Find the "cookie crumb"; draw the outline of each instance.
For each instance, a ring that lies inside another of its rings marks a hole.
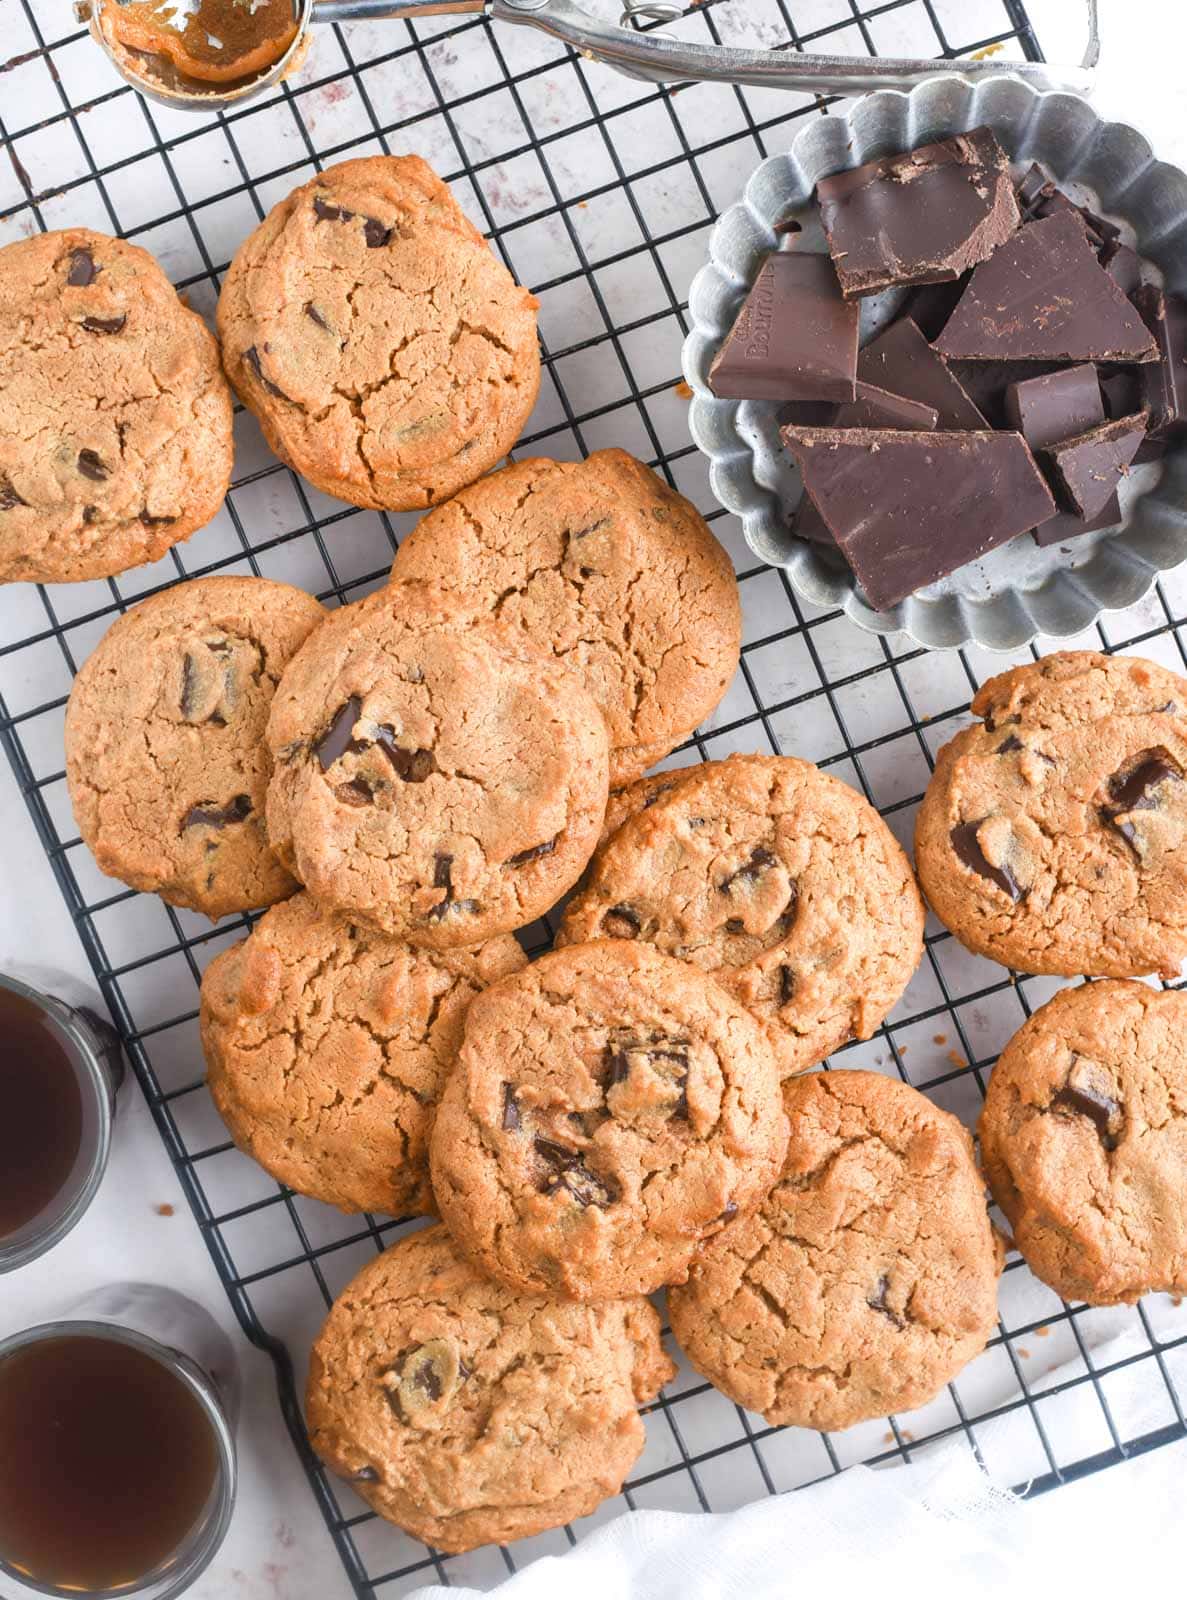
[[[947,1041],[947,1036],[943,1033],[938,1033],[933,1036],[933,1043],[939,1046],[943,1046]]]
[[[1017,1349],[1017,1353],[1021,1359],[1025,1360],[1030,1359],[1031,1352],[1024,1347],[1019,1346]]]
[[[967,1061],[955,1050],[952,1050],[947,1053],[947,1058],[954,1067],[960,1069],[968,1065]]]
[[[155,1205],[154,1210],[157,1215],[163,1217],[172,1217],[175,1213],[175,1208],[172,1204],[165,1202]]]
[[[1048,1325],[1041,1325],[1034,1330],[1036,1336],[1039,1337],[1044,1338],[1049,1336],[1051,1331]]]
[[[684,380],[680,380],[674,386],[674,392],[681,398],[687,400],[691,400],[693,393],[690,385]]]

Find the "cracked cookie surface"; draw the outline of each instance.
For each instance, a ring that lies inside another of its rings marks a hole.
[[[466,1251],[494,1276],[516,1288],[588,1299],[648,1292],[684,1278],[701,1240],[760,1201],[779,1170],[788,1135],[775,1063],[762,1028],[721,987],[688,966],[643,945],[606,941],[553,952],[478,996],[467,1015],[463,1045],[441,1100],[431,1142],[431,1173],[440,1213]]]
[[[151,254],[122,241],[80,227],[18,241],[0,250],[0,581],[70,582],[107,577],[156,560],[215,516],[229,486],[233,456],[231,398],[214,340],[198,315],[186,309]]]
[[[623,450],[607,448],[578,463],[533,459],[517,462],[473,484],[424,519],[399,547],[392,577],[427,579],[464,590],[477,605],[522,631],[529,642],[575,670],[604,711],[611,735],[611,782],[625,783],[681,742],[718,703],[737,667],[742,627],[737,585],[730,559],[694,506]]]
[[[201,991],[201,1029],[211,1095],[235,1142],[281,1183],[350,1213],[417,1214],[435,1210],[428,1173],[428,1134],[442,1084],[460,1045],[467,1006],[480,989],[527,964],[517,940],[506,934],[468,951],[428,952],[353,924],[344,916],[325,913],[303,892],[269,911],[246,940],[217,956],[204,973]]]
[[[264,736],[271,701],[284,667],[326,614],[318,602],[297,588],[257,577],[214,577],[196,579],[149,597],[115,622],[77,674],[65,714],[65,744],[68,787],[79,829],[102,871],[139,890],[154,891],[171,903],[216,917],[273,903],[292,893],[297,885],[270,849],[265,832],[265,798],[271,767]]]
[[[993,1069],[979,1126],[982,1156],[994,1197],[1011,1225],[1016,1245],[1036,1275],[1066,1299],[1101,1305],[1131,1302],[1150,1292],[1187,1293],[1187,1044],[1187,994],[1156,991],[1134,981],[1102,980],[1062,991],[1033,1014],[1011,1040]]]
[[[996,1324],[996,1289],[1002,1263],[968,1133],[958,1121],[902,1082],[864,1071],[833,1071],[802,1076],[784,1086],[792,1133],[783,1174],[758,1212],[732,1222],[705,1246],[686,1285],[669,1292],[672,1331],[695,1367],[734,1401],[776,1423],[832,1430],[924,1404],[985,1346]]]
[[[472,614],[465,600],[429,585],[399,582],[333,614],[287,670],[273,705],[267,736],[277,765],[268,796],[268,828],[274,847],[319,901],[385,931],[437,949],[470,944],[524,926],[548,909],[577,879],[596,843],[607,794],[607,734],[601,712],[576,677],[525,646],[517,634]]]
[[[1187,680],[1148,660],[1087,652],[1060,652],[988,680],[971,703],[979,724],[965,729],[942,748],[916,824],[916,857],[923,890],[939,918],[969,949],[1027,973],[1134,977],[1155,972],[1174,978],[1187,955]]]
[[[228,377],[279,456],[327,494],[370,508],[417,509],[440,502],[487,471],[514,445],[534,405],[540,377],[534,298],[517,285],[428,165],[415,155],[351,160],[329,168],[278,204],[235,255],[219,298],[218,325]]]
[[[338,1298],[313,1349],[306,1397],[312,1447],[381,1515],[439,1550],[455,1554],[485,1543],[506,1543],[573,1521],[618,1491],[644,1446],[644,1424],[635,1407],[651,1400],[676,1371],[662,1347],[657,1312],[642,1298],[585,1303],[517,1293],[487,1278],[465,1259],[444,1228],[436,1226],[403,1238],[356,1276]]]
[[[650,777],[615,796],[614,813],[623,819],[616,833],[601,844],[560,925],[558,945],[614,937],[650,943],[716,977],[768,1027],[784,1075],[807,1069],[852,1037],[867,1038],[896,1003],[922,957],[923,906],[907,858],[876,811],[850,787],[793,757],[732,756],[726,760]]]

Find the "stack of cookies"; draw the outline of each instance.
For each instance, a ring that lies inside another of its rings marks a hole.
[[[968,1133],[912,1087],[867,1071],[809,1072],[849,1040],[868,1038],[899,1001],[923,954],[924,906],[908,860],[875,809],[846,785],[793,757],[745,755],[648,776],[718,703],[739,663],[741,616],[731,563],[693,507],[622,450],[574,464],[528,459],[482,477],[520,430],[537,381],[531,307],[422,163],[389,158],[334,168],[283,202],[239,252],[219,306],[224,363],[278,451],[321,487],[367,505],[433,507],[401,546],[387,587],[329,614],[299,590],[253,577],[202,578],[153,596],[118,621],[77,676],[66,721],[67,776],[82,836],[105,872],[210,916],[272,908],[204,973],[200,1024],[212,1095],[236,1142],[284,1185],[348,1211],[441,1219],[395,1244],[342,1292],[312,1353],[307,1407],[313,1446],[381,1514],[446,1552],[521,1537],[585,1514],[621,1487],[644,1442],[639,1410],[674,1373],[649,1296],[667,1286],[672,1329],[691,1362],[728,1396],[775,1422],[836,1429],[928,1401],[992,1336],[1002,1255]],[[1131,975],[1174,969],[1187,952],[1187,683],[1145,662],[1056,656],[988,683],[972,708],[983,720],[943,750],[919,819],[919,867],[933,908],[970,947],[1033,972]],[[1106,1300],[1187,1283],[1187,1246],[1174,1187],[1187,1179],[1187,1053],[1181,998],[1118,982],[1062,996],[1023,1028],[994,1075],[981,1132],[994,1193],[1036,1271],[1065,1292]],[[123,433],[71,449],[51,528],[28,461],[0,462],[0,555],[41,542],[22,574],[43,574],[51,550],[88,573],[143,538],[160,488]],[[95,331],[70,295],[118,289],[125,258],[77,243],[37,281],[59,286],[62,355]],[[518,937],[565,899],[552,951],[529,963]],[[108,464],[102,479],[82,469],[84,449]],[[99,488],[88,517],[77,475]]]

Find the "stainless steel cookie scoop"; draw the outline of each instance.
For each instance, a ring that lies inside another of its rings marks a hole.
[[[494,21],[536,27],[586,57],[603,63],[628,76],[654,82],[709,81],[832,94],[858,94],[884,88],[907,90],[939,74],[956,72],[973,81],[1010,73],[1041,88],[1060,87],[1088,93],[1099,54],[1096,0],[1085,0],[1088,32],[1084,57],[1079,66],[1056,66],[993,58],[956,60],[862,57],[739,48],[678,41],[623,25],[635,15],[656,18],[676,7],[628,4],[619,22],[608,22],[585,11],[572,0],[292,0],[296,34],[285,53],[263,71],[235,82],[213,84],[186,77],[163,57],[120,45],[110,30],[110,9],[97,0],[81,0],[75,10],[125,79],[146,96],[173,107],[205,110],[226,108],[270,87],[300,62],[312,23],[484,13]]]

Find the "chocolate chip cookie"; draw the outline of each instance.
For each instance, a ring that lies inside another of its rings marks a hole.
[[[849,787],[797,758],[734,756],[689,770],[668,792],[638,791],[647,804],[600,847],[581,889],[566,908],[557,943],[610,939],[645,941],[712,974],[768,1027],[785,1075],[806,1069],[851,1038],[867,1038],[896,1003],[922,956],[923,907],[907,859],[877,812]]]
[[[922,885],[934,911],[958,939],[972,950],[1025,972],[1058,975],[1177,976],[1187,949],[1187,680],[1147,660],[1087,652],[1062,652],[998,675],[983,686],[971,704],[979,723],[962,731],[942,749],[917,820],[916,857]]]
[[[659,1318],[641,1297],[586,1304],[512,1291],[484,1276],[464,1258],[443,1226],[406,1236],[361,1271],[339,1296],[312,1351],[306,1413],[313,1447],[332,1470],[347,1479],[376,1512],[442,1552],[459,1553],[489,1542],[504,1544],[575,1520],[618,1491],[644,1444],[644,1426],[635,1406],[652,1400],[676,1370],[661,1346]]]
[[[981,1351],[994,1330],[1001,1251],[992,1229],[969,1135],[956,1119],[898,1080],[857,1070],[810,1074],[784,1085],[792,1135],[782,1176],[758,1211],[735,1220],[704,1247],[686,1284],[668,1295],[673,1332],[694,1366],[732,1400],[772,1422],[830,1430],[923,1405]]]
[[[441,1086],[460,1045],[466,1008],[480,988],[524,966],[527,960],[515,938],[506,934],[468,951],[423,951],[319,909],[308,894],[299,894],[268,912],[246,940],[220,954],[204,972],[201,993],[201,1029],[211,1094],[236,1143],[282,1184],[348,1212],[417,1213],[434,1210],[428,1174],[428,1134]]]
[[[518,634],[472,614],[465,599],[419,583],[397,583],[333,614],[288,668],[274,703],[267,736],[277,764],[268,799],[268,828],[274,847],[319,901],[373,927],[433,948],[468,946],[533,921],[575,883],[596,843],[607,795],[607,734],[600,710],[576,677],[526,646]]]
[[[378,156],[344,162],[325,170],[275,207],[234,256],[217,309],[227,375],[279,456],[323,491],[363,507],[414,510],[443,500],[493,467],[518,438],[534,405],[540,378],[534,299],[515,282],[462,212],[448,189],[418,156]]]
[[[1156,991],[1134,981],[1105,980],[1062,991],[1034,1014],[1010,1040],[992,1073],[979,1127],[982,1156],[994,1196],[1010,1223],[1017,1246],[1036,1275],[1066,1299],[1101,1305],[1130,1302],[1153,1290],[1187,1295],[1187,1024],[1187,994]]]
[[[457,1067],[446,1084],[431,1140],[431,1173],[440,1213],[464,1249],[490,1273],[512,1287],[588,1299],[643,1293],[685,1278],[700,1241],[760,1202],[777,1175],[788,1138],[777,1069],[762,1028],[721,987],[691,967],[644,945],[607,941],[553,952],[478,996],[469,1011]]]
[[[477,605],[522,631],[529,642],[577,672],[604,711],[611,736],[611,782],[625,783],[681,742],[718,703],[738,665],[742,618],[732,564],[696,508],[625,451],[608,448],[576,463],[531,458],[483,478],[426,517],[399,548],[392,576],[432,580],[466,592]]]
[[[107,577],[156,560],[215,516],[229,486],[233,454],[231,398],[213,338],[197,315],[185,308],[152,255],[120,240],[80,228],[23,239],[0,249],[0,581],[68,582]]]
[[[68,786],[79,830],[101,870],[138,890],[157,891],[166,901],[216,917],[273,903],[292,893],[297,885],[269,848],[265,828],[265,797],[271,766],[263,735],[280,673],[325,615],[317,600],[288,585],[254,577],[206,577],[154,594],[115,622],[75,678],[66,713],[65,742]]]

